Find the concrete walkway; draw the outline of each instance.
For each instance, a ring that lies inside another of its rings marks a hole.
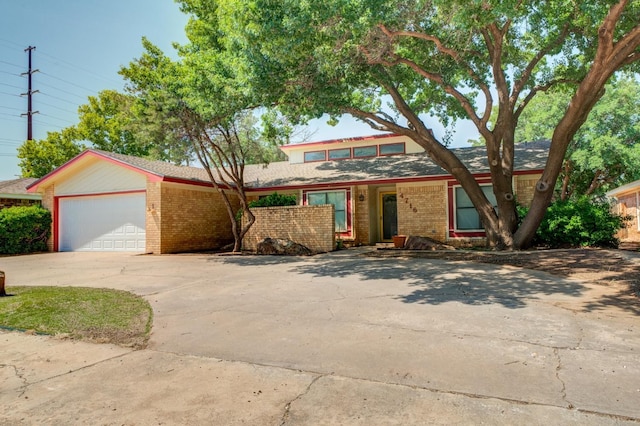
[[[7,290],[19,285],[91,286],[124,289],[144,296],[154,306],[154,328],[149,347],[142,351],[5,332],[0,335],[0,424],[224,424],[289,425],[345,424],[640,424],[640,338],[637,315],[602,302],[613,289],[564,280],[546,274],[507,267],[413,259],[369,259],[351,250],[307,258],[190,255],[142,256],[119,254],[63,253],[0,258],[0,268],[7,273]]]

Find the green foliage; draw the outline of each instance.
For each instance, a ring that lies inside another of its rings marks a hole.
[[[605,93],[590,113],[585,123],[576,134],[568,149],[563,170],[560,177],[560,183],[566,180],[567,184],[561,196],[578,198],[583,195],[601,195],[609,190],[627,183],[640,179],[640,104],[640,82],[632,75],[624,74],[605,86]],[[558,90],[538,95],[522,113],[515,134],[516,141],[521,142],[543,139],[550,139],[571,98],[571,93]]]
[[[23,177],[30,177],[39,178],[49,173],[69,160],[77,155],[85,149],[84,145],[77,142],[79,138],[77,129],[74,127],[70,127],[58,132],[47,132],[47,138],[40,140],[28,140],[18,148],[19,165]]]
[[[554,248],[563,247],[617,247],[619,242],[615,234],[625,226],[625,221],[629,219],[612,212],[610,203],[602,199],[591,199],[587,197],[581,197],[576,200],[563,201],[559,200],[550,205],[540,226],[537,231],[534,243]],[[518,212],[520,217],[526,215],[527,209],[519,206]]]
[[[5,254],[22,254],[43,251],[47,251],[47,241],[50,236],[51,216],[49,211],[39,206],[30,206],[28,207],[12,207],[0,210],[0,253]]]
[[[274,193],[249,203],[250,208],[268,207],[281,206],[289,206],[297,204],[297,200],[295,195],[289,195],[279,194],[275,191]]]
[[[279,194],[275,191],[274,193],[264,197],[257,200],[252,201],[248,203],[248,207],[251,208],[271,207],[280,206],[291,206],[297,204],[297,199],[295,195],[289,195]],[[236,214],[236,221],[241,221],[244,210],[240,209]]]
[[[536,192],[527,225],[515,231],[514,201],[500,198],[495,212],[466,164],[446,150],[449,133],[434,132],[433,120],[450,130],[459,119],[469,119],[486,143],[488,156],[503,168],[491,168],[493,185],[511,193],[514,153],[514,134],[521,112],[540,93],[561,86],[577,100],[559,111],[555,124],[566,118],[554,134],[552,156],[545,171],[551,185],[556,182],[568,142],[593,107],[605,82],[619,69],[638,70],[637,18],[640,6],[639,0],[615,4],[607,1],[579,2],[567,0],[548,2],[524,2],[513,0],[433,0],[429,1],[387,0],[266,1],[262,0],[176,0],[191,18],[187,27],[188,44],[179,50],[191,68],[179,78],[202,84],[193,96],[185,101],[198,111],[213,112],[225,106],[228,94],[241,95],[252,107],[275,108],[295,124],[326,115],[333,121],[347,113],[376,129],[408,136],[425,149],[434,161],[453,175],[464,187],[483,219],[491,245],[526,247],[551,198],[551,192]],[[486,126],[494,105],[498,108],[493,128]]]
[[[185,142],[182,133],[176,131],[177,125],[160,106],[143,104],[137,97],[112,90],[103,90],[96,96],[90,96],[87,103],[78,107],[79,123],[58,132],[48,132],[46,139],[27,141],[18,148],[22,176],[40,178],[74,157],[88,147],[128,155],[143,157],[155,160],[169,161],[175,164],[181,164],[190,160],[191,154],[191,144]]]

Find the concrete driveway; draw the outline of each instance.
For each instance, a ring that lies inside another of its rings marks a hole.
[[[542,273],[497,266],[414,259],[367,258],[358,249],[305,258],[193,255],[140,256],[123,254],[62,253],[0,258],[0,269],[7,273],[7,287],[22,285],[90,286],[123,289],[145,296],[154,309],[154,327],[149,347],[142,351],[5,332],[0,337],[0,424],[235,424],[278,425],[357,424],[640,424],[640,339],[637,316],[612,306],[595,311],[587,308],[606,290]]]

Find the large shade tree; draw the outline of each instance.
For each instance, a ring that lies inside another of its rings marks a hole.
[[[634,76],[622,75],[606,85],[604,94],[589,114],[588,119],[576,133],[569,146],[556,189],[561,200],[586,196],[598,196],[615,187],[640,179],[640,83]],[[542,138],[550,139],[557,123],[570,99],[564,90],[545,93],[534,98],[527,109],[523,111],[515,135],[516,142],[531,141]]]
[[[190,145],[175,128],[173,117],[168,116],[163,110],[151,105],[145,105],[132,95],[112,90],[103,90],[96,96],[89,96],[86,104],[80,105],[78,109],[79,123],[56,132],[48,132],[47,137],[40,140],[28,140],[18,148],[22,177],[41,177],[68,161],[88,147],[128,155],[138,156],[156,160],[170,161],[175,164],[188,163],[193,153]]]
[[[128,91],[144,109],[156,109],[172,121],[175,131],[183,135],[184,140],[188,141],[200,163],[206,171],[214,188],[219,194],[228,213],[234,238],[233,252],[242,250],[242,240],[256,219],[250,210],[245,190],[244,171],[246,164],[264,164],[278,158],[276,145],[288,137],[290,128],[273,113],[264,113],[264,126],[259,126],[253,111],[257,106],[251,93],[246,92],[238,73],[239,63],[233,52],[219,49],[204,53],[187,46],[180,49],[180,60],[172,60],[148,40],[143,38],[144,54],[120,70],[121,74],[126,78]],[[216,34],[208,34],[199,22],[193,21],[187,27],[187,34],[193,41],[206,37],[212,42]],[[241,222],[236,220],[238,209],[236,199],[246,218]]]
[[[582,2],[575,0],[546,1],[498,0],[341,0],[313,1],[285,0],[277,2],[262,0],[178,0],[184,11],[194,15],[190,25],[197,25],[206,36],[191,40],[190,49],[205,56],[216,51],[232,51],[242,65],[241,78],[263,105],[276,105],[289,116],[304,119],[329,114],[335,118],[347,113],[369,124],[372,128],[406,135],[422,146],[434,162],[447,170],[462,184],[482,219],[490,246],[501,248],[523,248],[529,244],[551,200],[569,143],[601,96],[606,83],[618,69],[635,67],[640,56],[640,0]],[[514,166],[514,136],[522,113],[537,94],[561,85],[570,93],[570,100],[554,127],[547,164],[537,185],[529,213],[518,228],[512,181]],[[470,119],[484,140],[497,208],[490,203],[466,165],[447,148],[445,141],[437,137],[426,117],[436,117],[446,126],[460,119]],[[493,127],[489,123],[494,105],[498,109]]]

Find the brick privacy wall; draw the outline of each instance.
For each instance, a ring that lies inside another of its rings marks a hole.
[[[371,244],[370,227],[371,218],[369,205],[372,192],[370,192],[367,186],[356,186],[352,194],[354,210],[353,214],[354,224],[353,223],[354,235],[353,242],[357,245],[366,245]],[[360,195],[364,196],[363,202],[359,200]]]
[[[397,185],[397,194],[398,228],[399,234],[429,237],[439,241],[446,241],[448,232],[447,225],[447,214],[446,185],[443,181],[438,183],[421,186],[409,186]]]
[[[617,208],[617,212],[623,215],[633,216],[631,220],[627,222],[627,226],[618,232],[617,236],[621,242],[640,242],[640,232],[638,229],[638,222],[640,219],[638,216],[638,208],[636,194],[632,193],[631,194],[627,194],[618,197]]]
[[[203,188],[193,188],[168,184],[160,184],[159,190],[160,204],[155,206],[157,218],[147,227],[152,234],[158,231],[154,229],[159,225],[160,231],[160,248],[159,253],[173,253],[202,250],[217,249],[234,241],[230,221],[222,196],[217,191]],[[230,194],[235,212],[240,207],[235,194]],[[156,193],[148,194],[147,205],[158,197]],[[156,235],[151,235],[151,239],[157,239]]]
[[[287,239],[303,245],[315,252],[328,252],[335,249],[335,230],[334,205],[305,206],[290,206],[255,208],[251,210],[257,219],[243,240],[243,249],[255,251],[259,242],[268,237],[273,238]]]

